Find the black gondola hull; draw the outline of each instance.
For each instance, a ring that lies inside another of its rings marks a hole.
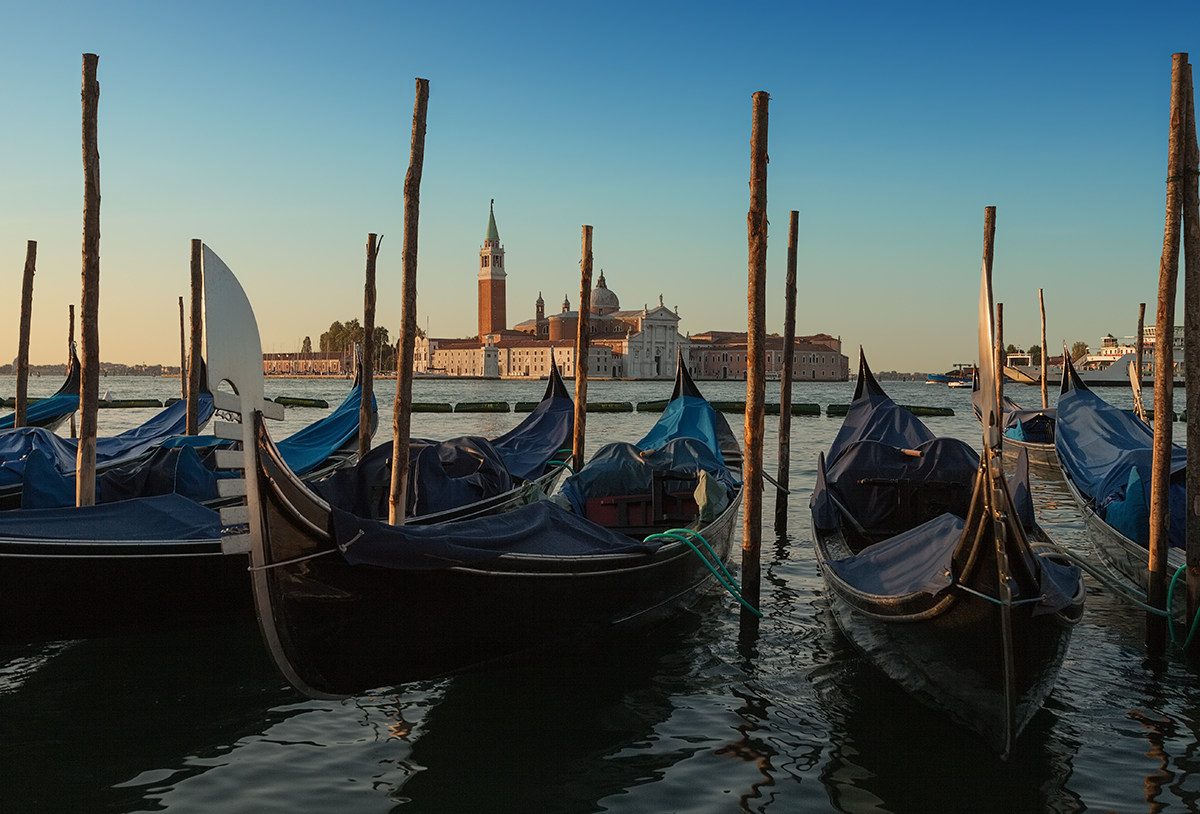
[[[848,640],[877,668],[917,700],[971,730],[997,752],[1005,753],[1008,710],[1005,688],[1003,628],[998,603],[954,588],[935,597],[925,593],[894,597],[864,595],[838,578],[823,552],[831,534],[814,530],[818,555],[835,619]],[[1011,616],[1011,649],[1014,656],[1014,699],[1012,739],[1018,736],[1051,693],[1069,645],[1071,633],[1083,609],[1082,592],[1074,605],[1062,612],[1034,615],[1035,605],[1014,606]],[[971,587],[988,596],[995,596],[994,571],[991,583]]]
[[[428,571],[409,571],[346,563],[331,542],[314,535],[322,510],[291,484],[280,470],[259,479],[265,533],[275,565],[255,573],[270,597],[271,622],[287,663],[301,681],[319,694],[339,695],[457,672],[533,652],[571,646],[600,637],[639,629],[676,615],[718,584],[703,561],[683,543],[668,543],[653,554],[570,557],[505,555],[481,565]],[[728,560],[741,495],[702,533],[722,561]],[[286,561],[323,551],[327,553],[286,565]],[[270,467],[269,450],[260,449],[263,465]]]

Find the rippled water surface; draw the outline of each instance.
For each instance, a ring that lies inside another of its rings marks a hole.
[[[808,506],[818,452],[828,447],[841,421],[823,416],[793,418],[788,528],[780,537],[771,527],[775,493],[764,495],[762,623],[743,630],[734,600],[714,595],[684,618],[635,640],[589,647],[565,657],[395,688],[342,702],[310,701],[289,688],[269,661],[252,618],[186,630],[0,647],[0,811],[444,812],[1013,811],[1151,811],[1200,809],[1200,760],[1196,718],[1200,695],[1195,669],[1178,656],[1146,659],[1142,615],[1090,581],[1087,612],[1076,632],[1056,690],[1022,737],[1011,760],[1002,763],[970,736],[908,699],[868,666],[836,630],[812,556]],[[967,392],[916,383],[883,383],[899,403],[953,407],[956,416],[927,420],[933,431],[979,443]],[[541,384],[418,380],[416,401],[537,400]],[[1042,522],[1060,543],[1084,552],[1089,542],[1064,485],[1050,481],[1035,485]],[[500,433],[519,421],[518,414],[416,414],[413,433],[431,437]],[[654,414],[589,414],[588,449],[614,439],[637,440],[654,421]],[[666,397],[669,383],[596,381],[588,387],[591,401],[646,401]],[[324,397],[334,406],[350,388],[344,380],[267,380],[267,395]],[[115,378],[101,383],[115,397],[177,395],[178,380]],[[853,383],[796,385],[794,401],[846,404]],[[113,433],[143,421],[152,411],[110,410],[99,413],[102,433]],[[390,437],[392,380],[376,383],[382,408],[377,443]],[[322,416],[321,409],[289,409],[278,438]],[[742,383],[700,382],[710,399],[744,399]],[[772,474],[777,464],[777,418],[767,417],[765,461]],[[1041,399],[1034,388],[1010,387],[1009,394],[1029,406]],[[33,394],[50,393],[59,384],[44,377],[30,383]],[[0,395],[13,395],[12,377],[0,377]],[[1125,390],[1101,393],[1127,407]],[[778,385],[768,383],[768,401],[778,400]]]

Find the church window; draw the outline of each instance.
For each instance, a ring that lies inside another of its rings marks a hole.
[[[482,259],[482,266],[486,268],[487,267],[489,266],[489,258],[488,256],[484,256],[480,259]]]

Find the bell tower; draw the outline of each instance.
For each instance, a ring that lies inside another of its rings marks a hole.
[[[506,329],[506,315],[504,250],[500,242],[494,214],[494,199],[490,203],[488,228],[483,245],[479,253],[478,292],[478,327],[480,340],[490,334],[496,334]]]

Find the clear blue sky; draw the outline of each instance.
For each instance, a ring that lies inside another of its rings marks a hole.
[[[939,371],[973,359],[984,207],[997,206],[995,300],[1005,303],[1005,339],[1021,346],[1038,343],[1037,289],[1045,289],[1049,346],[1133,334],[1141,301],[1153,321],[1163,229],[1171,53],[1200,47],[1200,2],[1118,3],[625,3],[90,3],[47,1],[8,5],[0,64],[4,125],[0,132],[0,237],[7,293],[0,297],[0,361],[16,358],[21,277],[27,239],[39,241],[31,361],[46,364],[64,359],[68,304],[80,300],[82,181],[80,137],[81,53],[100,56],[101,254],[100,352],[104,361],[178,363],[178,297],[188,295],[190,238],[202,238],[238,273],[256,308],[265,351],[288,351],[362,311],[366,235],[381,232],[378,322],[399,333],[405,176],[416,76],[431,83],[420,215],[418,319],[435,336],[472,336],[476,323],[475,276],[491,198],[506,254],[509,323],[530,318],[539,291],[551,310],[578,297],[581,224],[593,225],[595,263],[627,309],[658,301],[678,307],[684,332],[745,329],[751,94],[770,92],[768,330],[782,331],[788,212],[800,211],[798,332],[840,335],[852,360],[860,343],[876,369]]]

